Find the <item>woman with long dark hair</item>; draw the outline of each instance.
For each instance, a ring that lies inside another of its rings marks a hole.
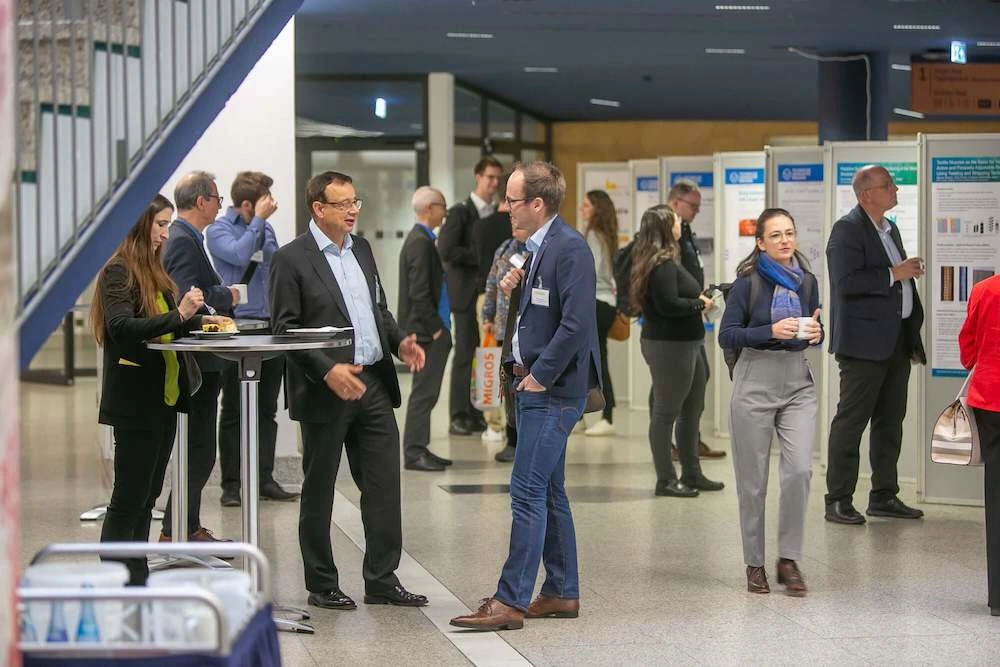
[[[101,541],[148,541],[153,506],[160,493],[175,434],[177,411],[187,411],[188,397],[198,377],[189,380],[186,361],[175,352],[149,350],[147,341],[169,342],[204,323],[226,324],[230,318],[196,315],[204,302],[201,291],[193,287],[176,305],[177,289],[162,265],[162,253],[174,208],[164,196],[157,195],[102,269],[97,281],[90,317],[91,328],[99,345],[103,346],[103,377],[99,422],[114,427],[114,486],[102,530]],[[132,585],[142,585],[148,576],[146,558],[126,559]]]
[[[725,485],[706,478],[702,472],[698,455],[699,425],[704,406],[708,370],[702,350],[704,342],[703,310],[712,306],[712,300],[702,294],[700,284],[680,263],[681,220],[668,206],[660,205],[649,209],[643,214],[632,252],[632,270],[629,294],[634,311],[641,312],[643,320],[640,348],[651,374],[649,439],[657,476],[655,494],[659,496],[694,497],[701,491],[720,491]],[[678,480],[671,458],[671,443],[675,426],[682,475]]]
[[[606,436],[614,434],[613,411],[615,400],[608,364],[607,342],[608,334],[616,315],[615,287],[613,269],[614,256],[618,246],[618,221],[614,203],[604,190],[592,190],[586,193],[581,210],[581,216],[585,224],[584,235],[594,257],[597,280],[596,304],[599,350],[602,368],[603,393],[606,404],[600,420],[585,430],[587,436]]]
[[[805,596],[807,589],[797,563],[802,557],[805,515],[809,490],[818,398],[814,381],[804,350],[823,341],[817,282],[796,246],[796,231],[793,218],[784,208],[766,209],[757,219],[755,249],[738,266],[737,277],[728,294],[719,333],[720,347],[741,350],[733,371],[730,426],[748,592],[770,593],[764,566],[764,516],[771,443],[776,434],[780,450],[779,476],[780,482],[777,579],[791,596]]]

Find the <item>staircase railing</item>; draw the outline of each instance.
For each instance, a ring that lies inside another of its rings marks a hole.
[[[151,199],[175,169],[296,10],[303,0],[22,0],[18,4],[18,106],[20,117],[17,151],[17,238],[19,317],[22,370],[64,316]]]

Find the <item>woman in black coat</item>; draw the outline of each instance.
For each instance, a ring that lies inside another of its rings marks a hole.
[[[173,212],[172,204],[164,197],[157,195],[99,274],[91,314],[91,326],[98,344],[102,346],[104,371],[99,422],[114,427],[114,487],[101,534],[101,541],[148,541],[153,506],[160,493],[175,434],[177,411],[186,412],[189,398],[199,381],[196,368],[174,352],[149,350],[147,341],[169,342],[206,322],[222,324],[229,318],[196,315],[204,302],[201,291],[193,287],[176,306],[176,287],[163,268],[161,254]],[[142,585],[148,576],[146,558],[126,559],[132,585]]]

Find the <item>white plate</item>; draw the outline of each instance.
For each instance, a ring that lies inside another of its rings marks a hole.
[[[189,332],[197,338],[202,339],[225,340],[236,336],[239,332],[209,332],[198,330],[194,331]]]
[[[329,327],[311,328],[300,328],[288,329],[285,333],[299,338],[312,339],[331,339],[341,333],[349,331],[353,331],[353,327],[337,327],[327,326]]]

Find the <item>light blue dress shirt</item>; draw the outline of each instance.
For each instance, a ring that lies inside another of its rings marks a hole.
[[[553,222],[557,216],[553,216],[530,237],[526,243],[527,250],[534,256],[541,246]],[[516,319],[515,330],[512,339],[512,352],[515,359],[520,366],[524,365],[520,352],[519,343],[519,329],[520,313]],[[530,276],[524,276],[525,283],[522,288],[522,299],[525,291],[528,297],[530,300],[530,289],[535,286],[526,284]],[[509,307],[516,307],[520,312],[520,304],[515,304],[511,303]],[[534,268],[534,259],[531,267]]]
[[[320,230],[314,220],[308,226],[317,244],[327,261],[343,295],[354,332],[354,342],[355,348],[354,363],[358,365],[373,365],[384,357],[368,285],[365,275],[353,251],[353,238],[350,234],[346,235],[343,248],[339,247]]]
[[[874,223],[881,242],[893,267],[903,261],[902,257],[891,235],[891,224],[883,218],[878,223]],[[902,291],[902,308],[901,319],[907,319],[912,314],[913,302],[912,283],[908,280],[901,281]],[[890,287],[896,282],[890,267],[889,271]]]

